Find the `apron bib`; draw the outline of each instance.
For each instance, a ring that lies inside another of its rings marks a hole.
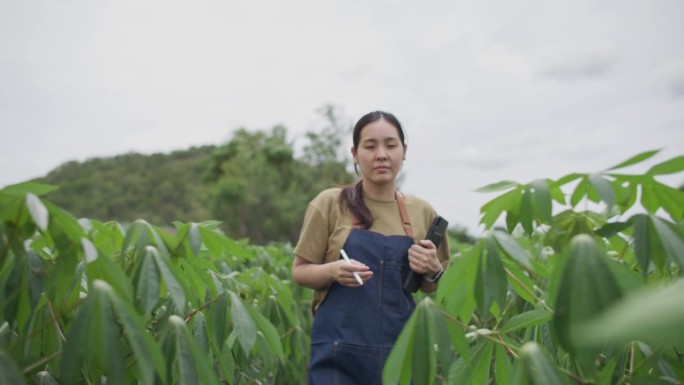
[[[397,199],[407,235],[397,235],[387,236],[374,232],[357,228],[359,223],[354,219],[354,225],[343,247],[349,257],[367,265],[373,272],[373,277],[362,286],[355,288],[345,287],[336,282],[332,284],[326,297],[319,307],[314,319],[311,340],[311,359],[309,367],[309,385],[332,385],[381,384],[382,367],[398,336],[415,307],[415,303],[411,295],[403,290],[403,282],[410,270],[408,263],[408,249],[415,243],[403,200],[397,193]]]

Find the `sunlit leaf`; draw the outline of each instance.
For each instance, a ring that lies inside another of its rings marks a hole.
[[[27,193],[26,198],[26,204],[29,212],[34,222],[42,231],[46,231],[48,227],[49,218],[49,214],[47,208],[43,204],[41,200],[35,194],[31,193]]]
[[[97,250],[93,244],[89,239],[85,238],[81,238],[81,243],[83,250],[86,263],[90,263],[96,261],[98,256]]]
[[[194,255],[198,257],[201,246],[201,241],[202,241],[201,237],[197,223],[191,223],[189,231],[189,241],[190,247]]]

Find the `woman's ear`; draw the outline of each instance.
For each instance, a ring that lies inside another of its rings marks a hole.
[[[351,149],[351,153],[353,157],[353,159],[355,164],[358,164],[357,152],[356,147],[355,149],[352,145]]]
[[[402,146],[404,147],[404,149],[403,160],[405,161],[406,159],[407,145]]]

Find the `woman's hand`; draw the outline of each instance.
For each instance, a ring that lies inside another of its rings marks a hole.
[[[408,257],[410,268],[418,274],[424,274],[430,277],[432,277],[440,272],[442,266],[437,256],[437,250],[433,242],[429,240],[421,240],[419,244],[415,244],[410,247],[408,251]]]
[[[373,273],[367,265],[351,260],[351,264],[344,260],[340,260],[325,264],[321,264],[313,263],[299,256],[295,256],[292,268],[292,272],[293,280],[298,284],[313,289],[321,289],[327,287],[333,282],[337,282],[344,286],[353,287],[361,286],[356,280],[353,273],[357,272],[364,283],[372,278]]]
[[[354,273],[357,273],[364,283],[372,278],[373,273],[367,265],[361,263],[351,259],[351,264],[342,259],[337,261],[326,264],[329,270],[329,274],[331,278],[342,286],[355,287],[361,286],[354,276]]]

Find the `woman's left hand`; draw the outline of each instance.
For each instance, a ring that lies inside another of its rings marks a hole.
[[[429,240],[421,240],[419,244],[415,244],[410,247],[408,251],[408,257],[410,268],[417,273],[432,276],[436,275],[441,270],[441,264],[437,256],[437,250],[433,242]]]

